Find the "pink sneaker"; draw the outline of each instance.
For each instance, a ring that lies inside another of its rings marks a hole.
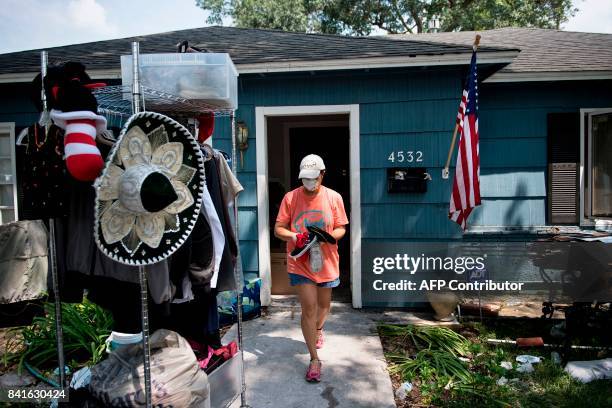
[[[306,374],[306,381],[311,382],[320,382],[321,376],[321,368],[322,364],[320,360],[311,360],[311,361]]]
[[[317,349],[321,349],[323,347],[324,343],[324,338],[322,329],[318,330],[319,333],[317,338],[316,347]]]

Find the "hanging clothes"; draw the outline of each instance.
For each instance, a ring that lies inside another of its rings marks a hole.
[[[84,290],[87,286],[87,276],[75,271],[71,271],[67,269],[66,248],[68,240],[67,227],[67,218],[54,218],[56,257],[56,270],[57,274],[59,291],[62,302],[71,303],[79,303],[83,302]],[[47,281],[49,300],[53,301],[55,297],[54,287],[51,273],[49,273]]]
[[[46,219],[66,216],[68,212],[66,196],[66,190],[68,178],[63,157],[64,152],[63,141],[64,135],[63,130],[52,124],[47,133],[45,127],[34,124],[29,127],[21,145],[17,145],[18,182],[22,197],[19,207],[19,219],[24,220]]]
[[[41,219],[33,221],[21,221],[0,225],[0,304],[13,303],[36,299],[42,297],[47,288],[47,280],[48,262],[47,231]]]
[[[225,206],[231,214],[234,214],[234,207],[235,201],[239,193],[243,191],[244,189],[232,171],[222,152],[218,151],[216,155],[215,155],[218,165],[220,180]],[[240,283],[244,282],[244,278],[240,253],[240,249],[237,243],[237,238],[234,233],[234,226],[237,220],[233,220],[234,224],[231,223],[233,217],[229,217],[233,239],[236,241],[235,248],[236,252],[234,262],[238,282]]]
[[[169,258],[170,272],[170,280],[172,284],[173,295],[172,298],[172,303],[182,303],[190,301],[194,298],[191,288],[191,281],[189,277],[189,266],[193,251],[192,250],[192,237],[198,225],[196,221],[196,225],[192,231],[192,233],[185,241],[182,246],[177,249]]]
[[[205,214],[205,208],[206,204],[201,207],[199,216],[191,236],[192,240],[192,252],[189,267],[189,276],[194,285],[202,286],[215,287],[212,282],[215,272],[215,243],[212,229]]]
[[[149,293],[153,301],[158,304],[170,301],[172,298],[172,289],[169,278],[169,267],[166,259],[161,262],[145,266]],[[139,272],[138,267],[121,264],[114,261],[109,258],[96,248],[95,264],[92,275],[110,278],[116,281],[132,283],[139,283]]]
[[[109,278],[122,282],[139,283],[138,267],[125,265],[115,262],[103,254],[96,246],[92,231],[94,220],[94,207],[95,191],[91,183],[72,180],[69,197],[69,213],[66,223],[66,245],[65,249],[66,269],[69,273],[76,272],[88,276],[92,275]],[[169,272],[167,260],[155,264],[146,266],[148,281],[149,291],[156,304],[171,300],[172,294],[169,278]]]
[[[234,264],[237,254],[236,243],[234,238],[227,208],[224,203],[219,174],[217,167],[216,160],[212,159],[205,162],[206,180],[206,184],[218,218],[219,218],[223,232],[225,242],[217,279],[217,291],[234,290],[238,287],[234,274]]]
[[[65,254],[66,270],[71,271],[78,272],[85,275],[91,275],[95,260],[96,248],[93,236],[94,203],[95,192],[90,182],[81,182],[71,179],[69,183],[68,206],[69,210],[68,216],[66,222],[66,239]]]
[[[213,202],[206,185],[204,189],[203,202],[201,212],[204,216],[210,229],[211,233],[213,253],[213,260],[212,265],[204,266],[207,263],[202,259],[197,259],[191,266],[191,275],[195,282],[204,282],[211,273],[210,284],[211,288],[217,288],[219,272],[220,267],[225,246],[225,238],[222,225],[220,221]]]
[[[217,160],[223,197],[225,203],[228,208],[233,207],[235,198],[237,197],[240,192],[244,191],[243,187],[232,171],[228,163],[223,155],[219,153],[215,156]]]

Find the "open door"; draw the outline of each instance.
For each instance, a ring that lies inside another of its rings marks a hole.
[[[350,171],[349,148],[349,115],[302,115],[294,116],[269,117],[267,121],[268,137],[268,178],[270,230],[271,294],[290,294],[295,293],[288,283],[285,256],[285,243],[274,237],[273,228],[280,203],[285,193],[302,185],[298,177],[300,160],[307,154],[316,154],[322,157],[326,165],[326,174],[322,184],[336,191],[343,197],[346,212],[350,215]],[[334,300],[350,302],[350,232],[347,227],[347,234],[339,243],[341,287],[333,291]]]

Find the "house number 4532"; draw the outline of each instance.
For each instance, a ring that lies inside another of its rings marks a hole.
[[[407,162],[405,163],[419,162],[423,162],[423,155],[422,151],[392,151],[388,157],[388,161],[394,163],[397,161],[398,163]]]

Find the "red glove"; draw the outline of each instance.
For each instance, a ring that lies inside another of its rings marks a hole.
[[[304,233],[297,234],[296,237],[296,247],[299,248],[303,247],[308,243],[309,233],[310,232],[302,232]]]

